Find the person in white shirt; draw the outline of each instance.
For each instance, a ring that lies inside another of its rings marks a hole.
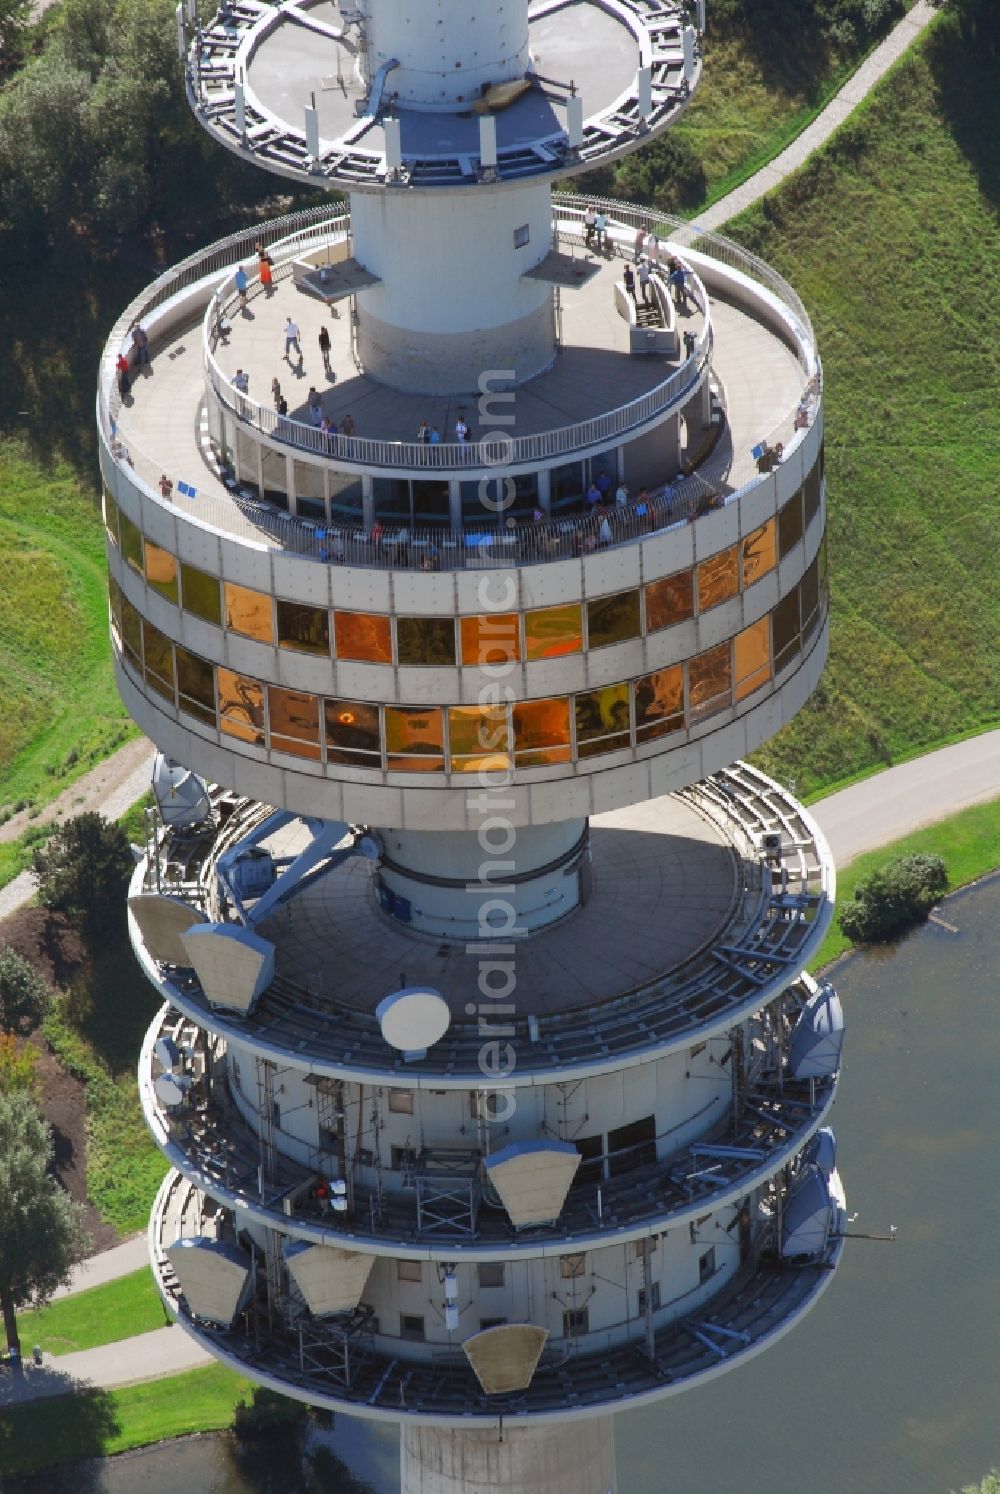
[[[291,348],[295,349],[300,365],[303,357],[300,344],[300,332],[296,323],[289,317],[286,321],[284,329],[285,349],[284,356],[286,361],[291,362],[289,355]]]
[[[627,505],[629,497],[629,490],[625,484],[621,483],[616,490],[615,497],[615,506],[620,508]]]
[[[640,261],[638,272],[638,279],[644,305],[649,305],[650,269],[649,263],[645,258]]]
[[[456,440],[459,444],[463,444],[467,442],[469,434],[469,428],[462,416],[459,417],[455,424],[454,431]]]
[[[589,247],[593,241],[595,230],[597,223],[597,215],[592,205],[588,205],[584,214],[585,234],[585,245]]]
[[[605,213],[602,211],[597,214],[595,228],[598,252],[604,252],[607,229],[607,218]]]

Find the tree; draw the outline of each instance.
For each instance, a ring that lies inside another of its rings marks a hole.
[[[931,855],[914,855],[897,858],[872,873],[856,887],[852,899],[843,907],[839,918],[841,929],[853,943],[868,943],[888,939],[916,923],[925,920],[934,905],[948,889],[946,866],[940,857]]]
[[[34,852],[34,869],[38,877],[40,899],[46,907],[66,913],[92,942],[124,918],[125,900],[134,865],[128,839],[124,831],[95,812],[86,812],[67,821],[44,846]]]
[[[41,1022],[47,1012],[52,996],[49,985],[33,965],[10,946],[4,946],[0,951],[0,1028],[10,1032],[26,1019],[33,1027]]]
[[[20,1362],[20,1346],[16,1318],[17,1309],[30,1301],[45,1303],[68,1277],[72,1267],[82,1260],[90,1244],[83,1226],[83,1211],[49,1174],[53,1155],[50,1131],[29,1093],[17,1091],[0,1096],[0,1301],[8,1347],[14,1354],[16,1368]]]

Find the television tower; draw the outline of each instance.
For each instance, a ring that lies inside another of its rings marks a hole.
[[[217,243],[161,276],[118,319],[103,357],[98,403],[116,678],[129,713],[160,749],[147,847],[128,898],[133,948],[164,1003],[145,1040],[138,1077],[147,1120],[170,1166],[150,1218],[150,1259],[165,1304],[200,1344],[253,1379],[312,1404],[401,1424],[404,1494],[616,1490],[613,1413],[686,1390],[747,1361],[796,1323],[829,1284],[843,1244],[844,1204],[830,1127],[844,1028],[836,992],[805,974],[833,914],[834,868],[819,829],[791,792],[743,760],[798,712],[818,682],[828,647],[822,374],[809,318],[791,287],[747,251],[654,209],[554,192],[552,185],[642,148],[681,115],[700,79],[704,8],[663,0],[224,1],[215,16],[178,6],[178,43],[193,111],[213,139],[281,177],[348,195]]]

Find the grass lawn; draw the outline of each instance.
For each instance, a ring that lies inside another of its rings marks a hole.
[[[781,778],[793,778],[803,797],[1000,720],[1000,611],[995,540],[1000,489],[1000,355],[995,330],[1000,288],[1000,157],[992,144],[1000,135],[1000,93],[988,60],[964,47],[947,12],[821,152],[773,197],[734,222],[730,231],[788,275],[811,310],[825,364],[831,596],[831,660],[819,688],[803,712],[759,754],[760,763]]]
[[[27,1346],[38,1344],[46,1351],[57,1356],[130,1337],[163,1327],[171,1321],[165,1313],[151,1274],[147,1269],[141,1270],[102,1285],[58,1300],[43,1309],[20,1314],[18,1320],[22,1342]]]
[[[9,1475],[116,1453],[177,1436],[222,1429],[231,1425],[235,1404],[252,1390],[248,1381],[222,1366],[211,1366],[162,1380],[110,1392],[91,1392],[26,1404],[0,1413],[0,1473]]]
[[[861,880],[899,856],[921,853],[938,855],[945,861],[952,890],[958,889],[1000,868],[1000,798],[990,803],[971,807],[950,819],[916,832],[900,840],[859,857],[838,874],[838,906],[844,906]],[[854,948],[835,921],[820,950],[814,965],[818,969]]]
[[[42,805],[134,733],[114,688],[107,634],[107,586],[102,529],[94,495],[85,493],[67,465],[55,461],[47,470],[20,443],[0,441],[0,676],[4,683],[4,709],[0,717],[0,811],[24,800]],[[5,845],[0,871],[19,870],[27,852]]]

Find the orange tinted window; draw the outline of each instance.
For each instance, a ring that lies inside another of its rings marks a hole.
[[[177,603],[179,594],[178,579],[178,562],[173,555],[147,541],[145,545],[145,574],[148,585],[170,602]]]
[[[694,594],[693,571],[686,570],[650,583],[645,587],[647,632],[653,632],[692,617],[694,610]]]
[[[391,771],[419,772],[443,770],[443,711],[437,707],[420,709],[386,706],[385,711],[385,728],[388,766]]]
[[[320,757],[319,732],[319,704],[317,696],[271,686],[268,689],[268,709],[272,749],[317,761]]]
[[[461,653],[461,664],[473,666],[499,665],[520,660],[519,619],[518,614],[491,614],[479,616],[464,616],[460,619]]]
[[[340,699],[325,700],[325,721],[328,761],[335,763],[352,763],[359,766],[381,767],[381,742],[378,706],[371,703]]]
[[[677,664],[643,677],[634,682],[637,743],[657,738],[683,728],[684,712],[683,666]]]
[[[732,546],[716,555],[710,556],[697,567],[698,600],[699,612],[704,612],[736,595],[739,589],[739,572],[736,547]]]
[[[734,670],[736,699],[741,700],[771,679],[771,629],[770,618],[766,616],[736,636],[734,643]]]
[[[567,605],[529,611],[525,615],[525,642],[526,658],[530,661],[564,656],[580,652],[582,648],[582,619],[580,604]]]
[[[690,660],[688,667],[690,713],[693,722],[731,705],[732,679],[730,643],[726,642]]]
[[[388,616],[336,610],[334,614],[335,644],[336,653],[339,658],[383,663],[392,663],[391,621]]]
[[[538,766],[571,761],[569,701],[568,696],[520,702],[514,705],[513,715],[516,763],[520,766]]]
[[[576,695],[574,699],[578,757],[585,757],[620,749],[630,745],[629,720],[629,686],[621,683]]]
[[[509,767],[510,732],[505,707],[496,708],[452,707],[448,709],[451,771],[474,771],[485,768],[493,772]]]
[[[264,746],[264,691],[260,682],[220,666],[217,670],[217,690],[221,729],[226,733],[241,740]]]
[[[271,596],[228,581],[224,585],[225,617],[227,628],[244,636],[266,643],[273,642],[272,611]]]
[[[145,677],[148,685],[158,693],[173,702],[174,696],[174,673],[173,650],[170,640],[151,624],[147,620],[142,621]]]
[[[741,544],[742,566],[742,583],[744,588],[749,587],[775,567],[777,560],[776,525],[773,517],[762,526],[745,537]]]

